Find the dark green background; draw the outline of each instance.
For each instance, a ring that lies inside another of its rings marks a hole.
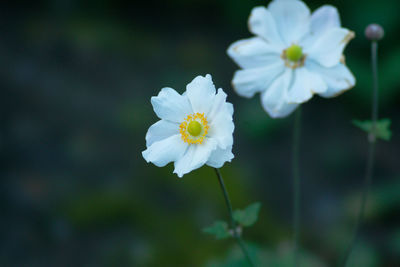
[[[217,87],[222,87],[235,107],[234,160],[221,169],[235,208],[242,208],[255,201],[263,203],[259,221],[244,233],[245,239],[261,249],[265,258],[276,259],[283,266],[290,261],[291,219],[291,138],[293,117],[272,121],[262,109],[258,97],[248,100],[237,96],[230,85],[233,73],[237,68],[224,51],[234,41],[250,37],[247,27],[247,19],[252,8],[268,2],[247,0],[95,1],[3,1],[0,10],[0,118],[0,202],[1,208],[0,231],[0,266],[204,266],[215,260],[223,261],[235,245],[232,240],[217,241],[201,232],[202,228],[228,216],[213,169],[204,167],[178,179],[171,164],[161,169],[146,163],[140,154],[145,148],[145,135],[149,126],[157,121],[149,100],[163,87],[174,87],[180,94],[195,76],[210,73]],[[315,97],[303,106],[303,123],[301,142],[302,228],[301,241],[305,258],[332,266],[340,257],[350,238],[360,194],[365,165],[367,142],[365,134],[351,124],[351,119],[367,119],[370,115],[371,77],[370,73],[369,44],[363,36],[364,27],[371,22],[382,23],[387,34],[379,45],[380,115],[392,119],[393,139],[389,142],[378,142],[376,157],[376,168],[366,220],[350,266],[400,266],[400,176],[399,147],[400,48],[399,41],[400,19],[397,0],[327,1],[306,1],[312,10],[328,2],[339,8],[343,25],[357,33],[345,51],[347,63],[358,80],[355,88],[334,99]],[[242,254],[232,251],[233,258]]]

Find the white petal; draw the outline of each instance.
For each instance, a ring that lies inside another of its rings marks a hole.
[[[326,84],[321,77],[321,76],[316,73],[309,71],[306,67],[302,67],[294,70],[294,78],[293,83],[290,87],[288,91],[287,100],[290,103],[302,103],[307,101],[311,98],[314,93],[322,93],[326,92],[327,88]]]
[[[255,95],[255,93],[265,91],[269,86],[274,79],[284,71],[284,61],[280,59],[276,61],[276,62],[264,67],[247,69],[239,70],[235,72],[232,82],[232,84],[236,92],[241,96],[249,98]]]
[[[258,37],[254,37],[248,39],[240,40],[230,45],[227,51],[227,54],[242,68],[252,68],[256,67],[265,66],[275,62],[280,59],[280,55],[283,49],[279,50],[276,49],[264,40]]]
[[[233,113],[233,108],[232,104],[226,102],[227,94],[220,88],[215,96],[213,103],[209,112],[207,115],[207,118],[208,122],[212,123],[214,117],[215,118],[219,113],[223,112],[227,113],[228,116],[232,117]]]
[[[292,0],[291,1],[285,0],[276,0],[269,3],[268,9],[271,13],[276,23],[278,31],[282,37],[283,40],[286,46],[290,46],[294,43],[299,43],[302,37],[308,33],[310,29],[310,11],[306,5],[302,1]]]
[[[211,75],[207,74],[205,77],[201,76],[197,76],[192,82],[187,85],[186,89],[187,89],[186,93],[192,106],[193,112],[195,113],[199,112],[200,113],[208,113],[210,109],[212,103],[215,96],[216,90],[214,85],[212,81]]]
[[[175,168],[174,173],[181,177],[185,174],[190,172],[195,169],[199,168],[207,162],[213,150],[215,150],[217,146],[217,142],[210,138],[206,138],[202,144],[190,145],[183,157],[175,162]]]
[[[323,67],[315,63],[310,62],[308,68],[313,71],[319,73],[324,80],[328,87],[327,91],[318,95],[325,97],[334,97],[351,88],[355,85],[356,79],[350,71],[344,64],[340,63],[334,67],[328,68]]]
[[[157,96],[151,98],[151,102],[153,106],[155,112],[159,118],[175,122],[182,122],[187,115],[193,113],[190,103],[186,96],[178,94],[174,89],[170,88],[163,88]]]
[[[276,24],[271,12],[264,7],[256,7],[252,9],[251,14],[249,18],[249,30],[254,34],[262,38],[266,41],[272,46],[281,51],[283,50],[285,46],[283,41],[280,35]]]
[[[232,146],[233,142],[233,137],[234,125],[232,117],[233,111],[233,107],[230,103],[226,103],[226,99],[227,95],[223,91],[222,89],[219,89],[208,117],[207,118],[209,124],[209,128],[207,136],[211,137],[217,141],[219,146],[224,149],[228,146]]]
[[[317,35],[321,34],[327,30],[336,27],[340,27],[341,24],[339,14],[336,8],[330,5],[324,5],[319,8],[312,13],[311,20],[311,33]]]
[[[313,45],[309,47],[305,47],[305,53],[312,59],[313,59],[323,66],[328,67],[332,67],[338,64],[342,55],[344,49],[348,42],[354,37],[354,33],[347,29],[341,28],[331,28],[324,33],[321,37],[317,39]]]
[[[221,168],[224,164],[226,162],[230,162],[234,157],[233,153],[232,152],[232,146],[231,146],[224,149],[218,148],[212,152],[209,159],[206,163],[209,166],[216,168]]]
[[[233,145],[233,138],[234,124],[232,120],[232,116],[227,109],[225,110],[221,110],[217,115],[217,116],[212,119],[212,121],[209,126],[209,130],[207,135],[211,137],[217,141],[218,142],[218,146],[224,149],[229,146]]]
[[[336,8],[330,5],[324,5],[313,12],[311,16],[310,34],[306,35],[304,39],[299,44],[307,50],[308,47],[312,47],[318,38],[320,38],[328,31],[333,28],[340,28],[340,19],[339,14]]]
[[[175,135],[179,133],[179,124],[177,123],[172,122],[164,120],[160,120],[152,125],[151,126],[148,130],[147,134],[146,135],[146,146],[148,147],[153,144],[153,143],[167,138],[173,135]]]
[[[262,105],[266,112],[273,118],[280,118],[285,117],[290,114],[293,110],[297,108],[298,104],[291,104],[286,101],[286,94],[292,79],[292,69],[286,69],[284,73],[276,79],[266,91],[261,94]]]
[[[227,102],[226,104],[225,102],[226,109],[227,107],[228,112],[232,117],[234,112],[233,104]]]
[[[163,167],[170,162],[175,161],[181,158],[184,154],[188,147],[188,144],[183,141],[180,134],[176,134],[160,141],[155,142],[146,149],[142,154],[144,158],[147,162],[151,162],[159,167]]]

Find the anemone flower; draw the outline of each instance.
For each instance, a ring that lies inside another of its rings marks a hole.
[[[163,88],[157,96],[151,98],[151,102],[156,115],[161,119],[150,127],[146,135],[146,143],[147,149],[141,153],[145,160],[154,164],[159,167],[164,166],[170,162],[174,162],[175,169],[174,172],[180,177],[205,164],[215,168],[221,168],[224,163],[233,159],[232,149],[234,125],[232,117],[233,113],[233,108],[232,104],[226,102],[227,95],[220,88],[217,93],[210,75],[206,75],[205,77],[199,76],[186,86],[186,92],[181,95],[171,88]]]
[[[249,98],[260,92],[262,105],[266,112],[273,118],[285,117],[297,108],[299,104],[303,103],[312,98],[313,94],[317,94],[323,97],[334,97],[355,85],[355,78],[345,64],[344,60],[343,51],[346,45],[354,36],[353,32],[341,26],[339,15],[335,7],[328,5],[321,6],[311,14],[309,8],[300,0],[274,0],[266,7],[256,7],[252,10],[249,20],[249,30],[256,36],[251,38],[237,41],[230,46],[227,51],[228,55],[238,64],[241,69],[235,72],[232,83],[237,93],[242,96]]]

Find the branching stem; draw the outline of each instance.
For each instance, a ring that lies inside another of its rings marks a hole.
[[[233,216],[233,211],[230,199],[227,191],[221,174],[219,170],[220,169],[214,168],[221,188],[224,196],[230,219],[230,222],[233,233],[233,236],[237,242],[246,258],[250,266],[254,267],[255,266],[250,256],[237,228],[237,226]]]

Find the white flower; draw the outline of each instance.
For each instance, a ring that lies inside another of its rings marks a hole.
[[[154,164],[159,167],[164,166],[170,162],[174,162],[175,169],[174,172],[180,177],[187,173],[204,165],[205,164],[215,168],[221,168],[226,161],[231,161],[234,156],[231,151],[232,150],[234,125],[232,120],[233,108],[232,104],[226,102],[226,95],[222,89],[218,89],[217,93],[210,74],[204,77],[199,76],[186,86],[186,92],[181,95],[171,88],[163,88],[157,96],[150,99],[156,114],[161,119],[150,127],[146,135],[146,143],[147,149],[141,153],[145,160]]]
[[[267,7],[256,7],[252,10],[249,20],[249,30],[257,36],[235,42],[228,49],[226,53],[243,69],[236,71],[232,83],[237,93],[241,96],[251,98],[255,93],[260,92],[262,105],[269,115],[274,118],[287,116],[300,104],[309,100],[314,93],[324,97],[333,97],[354,86],[355,78],[344,63],[343,51],[346,45],[354,36],[353,32],[341,27],[338,11],[334,6],[324,5],[311,14],[309,9],[301,0],[274,0]]]

